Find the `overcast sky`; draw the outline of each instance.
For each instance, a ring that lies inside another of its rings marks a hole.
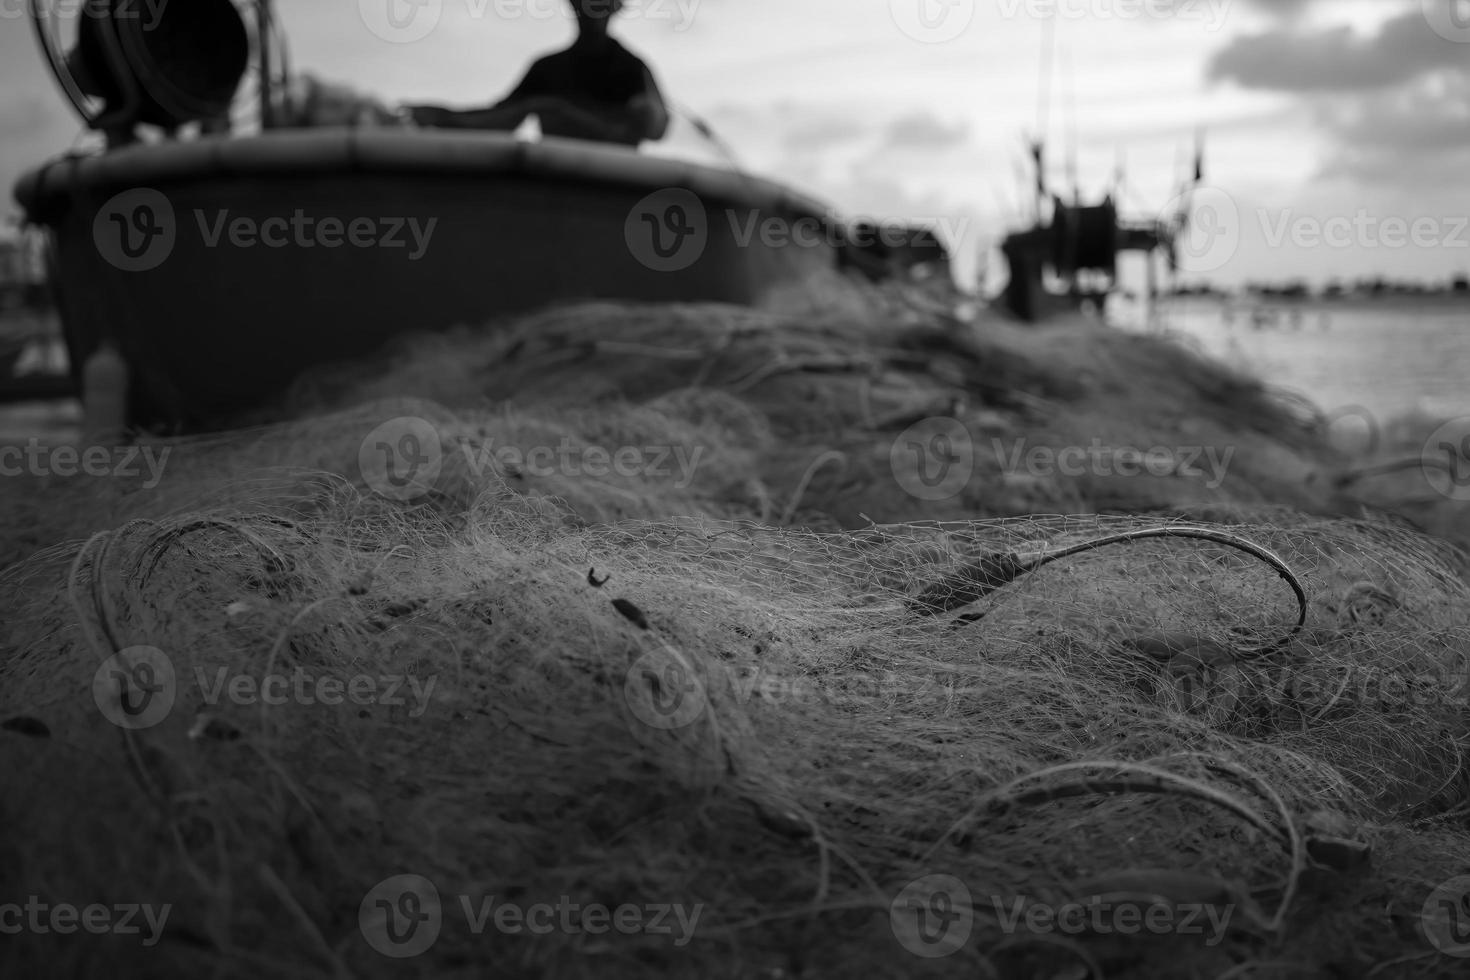
[[[1055,54],[1047,119],[1053,185],[1067,189],[1065,159],[1074,132],[1082,193],[1097,196],[1110,186],[1119,159],[1126,161],[1125,212],[1147,217],[1164,210],[1179,187],[1197,125],[1207,130],[1207,180],[1187,267],[1228,285],[1249,278],[1356,276],[1373,273],[1441,279],[1470,268],[1470,36],[1470,0],[632,0],[614,31],[654,68],[668,99],[708,119],[748,169],[795,185],[851,213],[944,222],[968,266],[1030,209],[1023,135],[1035,130],[1048,29]],[[469,105],[498,99],[534,56],[567,43],[574,29],[558,0],[276,0],[295,68],[358,86],[388,99]],[[80,128],[43,68],[18,0],[0,0],[0,182],[8,187],[23,168],[75,144]],[[685,124],[656,152],[719,159]]]

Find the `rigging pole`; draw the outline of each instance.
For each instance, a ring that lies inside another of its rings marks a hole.
[[[273,112],[272,51],[271,52],[274,24],[273,12],[271,8],[272,0],[256,0],[257,14],[257,22],[259,74],[260,123],[262,131],[272,129],[274,124]]]
[[[1043,20],[1042,49],[1039,70],[1037,116],[1037,131],[1032,141],[1031,151],[1036,169],[1036,223],[1041,224],[1046,186],[1045,171],[1045,145],[1050,124],[1051,90],[1054,73],[1053,66],[1056,42],[1056,19],[1054,15]]]

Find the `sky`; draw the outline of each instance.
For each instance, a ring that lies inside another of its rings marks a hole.
[[[1440,282],[1470,266],[1470,0],[630,0],[613,32],[652,67],[666,96],[680,110],[668,139],[647,151],[724,165],[731,161],[688,124],[689,113],[705,119],[744,169],[794,186],[854,216],[935,224],[950,242],[965,282],[988,262],[995,280],[995,243],[1033,213],[1025,141],[1037,132],[1046,136],[1052,189],[1094,198],[1110,190],[1121,170],[1124,216],[1151,219],[1177,210],[1198,129],[1204,132],[1206,182],[1190,198],[1194,221],[1181,253],[1185,278],[1232,286],[1254,279],[1390,276]],[[560,0],[275,0],[294,68],[395,101],[488,104],[512,86],[532,58],[567,44],[575,29]],[[87,140],[43,65],[19,0],[0,0],[0,184],[8,188],[24,169]],[[79,0],[59,0],[63,28],[74,22]],[[143,15],[174,0],[134,0]],[[18,211],[7,196],[0,213]]]

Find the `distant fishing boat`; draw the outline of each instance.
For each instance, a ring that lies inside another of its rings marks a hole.
[[[549,138],[530,143],[507,133],[353,127],[294,129],[277,124],[287,86],[276,79],[271,4],[259,0],[250,19],[229,0],[198,0],[162,8],[150,29],[120,0],[104,4],[107,16],[81,17],[77,45],[64,56],[48,0],[31,0],[30,10],[47,64],[88,125],[108,137],[102,154],[61,157],[23,175],[14,192],[29,221],[42,226],[74,380],[84,400],[103,396],[83,385],[88,361],[105,349],[125,368],[126,403],[109,410],[120,425],[180,430],[214,427],[272,398],[309,367],[365,354],[406,332],[479,324],[554,302],[584,299],[760,303],[779,289],[841,266],[874,270],[830,208],[781,185],[728,169],[652,157],[618,146]],[[252,60],[259,83],[259,134],[231,136],[227,121]],[[750,233],[772,222],[788,230],[803,223],[826,234],[778,237]],[[141,144],[134,135],[140,125],[157,126],[164,139]]]
[[[1178,244],[1190,225],[1193,194],[1203,180],[1203,143],[1197,140],[1192,179],[1184,180],[1174,199],[1178,206],[1170,215],[1130,219],[1120,216],[1124,174],[1120,163],[1111,191],[1098,203],[1084,204],[1076,184],[1075,133],[1067,167],[1073,184],[1070,203],[1048,186],[1045,141],[1040,135],[1029,143],[1035,197],[1031,224],[1005,236],[1000,247],[1009,268],[1009,279],[998,299],[1005,308],[1023,322],[1038,322],[1064,311],[1077,311],[1090,303],[1101,313],[1109,295],[1117,289],[1118,258],[1127,251],[1145,254],[1147,281],[1144,295],[1151,308],[1158,295],[1155,255],[1162,253],[1172,274],[1178,272]],[[1038,133],[1044,133],[1048,114],[1056,19],[1045,20],[1038,115]]]
[[[1144,299],[1152,304],[1158,296],[1156,255],[1162,254],[1171,273],[1177,273],[1179,241],[1188,228],[1191,194],[1202,178],[1202,161],[1197,158],[1194,178],[1176,198],[1179,203],[1177,212],[1160,218],[1125,219],[1119,215],[1116,190],[1094,204],[1084,204],[1075,192],[1071,204],[1047,188],[1044,173],[1044,147],[1038,142],[1031,145],[1036,171],[1036,217],[1032,225],[1009,233],[1000,246],[1009,268],[1009,278],[1001,296],[1002,303],[1015,317],[1026,322],[1038,322],[1062,311],[1077,310],[1090,302],[1100,311],[1117,285],[1118,260],[1124,252],[1144,253],[1147,278]]]

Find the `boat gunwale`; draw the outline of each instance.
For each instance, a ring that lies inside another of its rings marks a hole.
[[[705,203],[715,202],[817,219],[829,225],[842,223],[832,208],[797,191],[763,178],[694,162],[646,155],[629,148],[551,137],[533,143],[505,133],[332,127],[304,130],[278,130],[246,137],[216,136],[195,140],[137,145],[100,154],[60,156],[21,175],[14,188],[14,197],[31,219],[41,221],[78,194],[231,177],[306,177],[317,174],[399,175],[433,177],[513,177],[659,191],[679,189],[690,191]]]

